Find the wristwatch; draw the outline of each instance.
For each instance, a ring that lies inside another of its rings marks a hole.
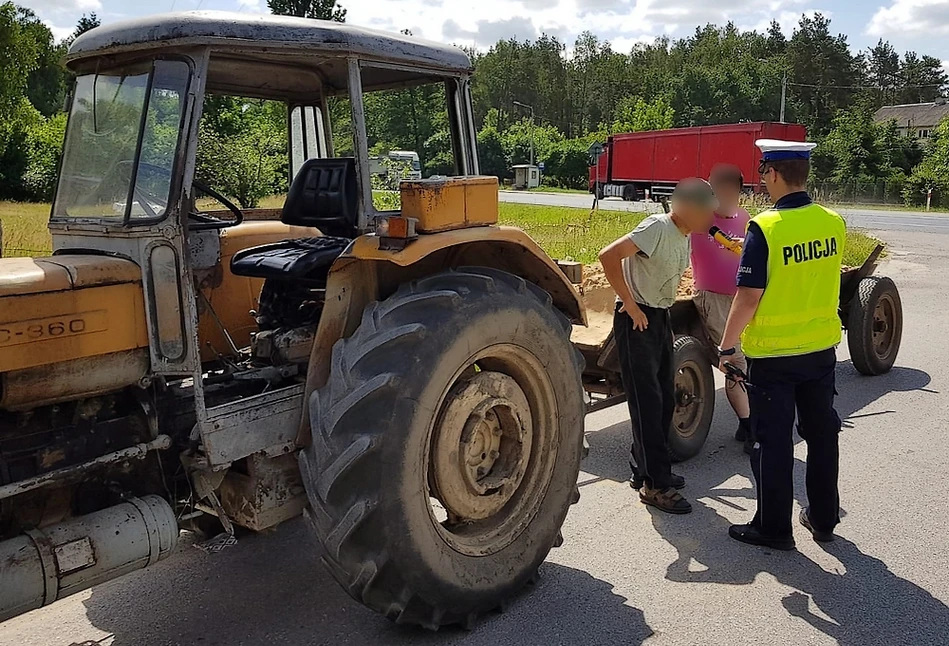
[[[719,347],[718,352],[719,357],[723,357],[732,356],[736,354],[736,347],[733,347],[726,349]]]

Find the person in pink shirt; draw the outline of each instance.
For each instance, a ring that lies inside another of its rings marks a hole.
[[[691,262],[696,292],[694,302],[714,345],[720,344],[733,298],[737,290],[736,281],[740,257],[720,245],[706,232],[692,232],[691,237]],[[713,168],[709,179],[720,205],[715,214],[715,225],[732,238],[740,239],[744,237],[750,218],[749,213],[738,205],[743,185],[743,177],[740,169],[732,165],[720,164]],[[738,417],[739,425],[735,435],[736,440],[744,442],[745,451],[749,453],[753,443],[749,419],[750,412],[747,394],[736,382],[726,380],[726,393],[728,400]],[[734,355],[728,360],[744,371],[747,367],[744,356],[739,347]]]

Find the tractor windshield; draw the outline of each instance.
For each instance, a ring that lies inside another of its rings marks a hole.
[[[58,191],[53,211],[53,218],[115,219],[134,224],[163,219],[168,208],[177,150],[191,72],[188,63],[174,60],[160,60],[136,67],[79,76],[76,83],[65,144]]]

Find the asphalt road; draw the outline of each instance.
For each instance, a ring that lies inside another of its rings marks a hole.
[[[838,208],[839,213],[845,217],[849,225],[865,229],[885,231],[900,231],[930,233],[949,233],[949,214],[932,214],[910,211],[888,210],[882,207],[878,209],[858,208]],[[521,192],[503,191],[499,194],[501,201],[519,203],[590,208],[592,204],[592,196],[587,194]],[[625,202],[616,198],[607,198],[600,202],[600,209],[628,211],[644,211],[644,204],[639,202]],[[656,204],[651,207],[661,210]]]
[[[85,643],[125,646],[196,644],[207,646],[301,644],[377,646],[395,644],[468,646],[767,645],[924,646],[948,643],[949,629],[949,541],[945,527],[949,508],[949,411],[945,394],[949,387],[949,311],[943,283],[949,272],[949,235],[887,233],[894,254],[880,272],[894,277],[901,291],[907,320],[898,365],[885,377],[858,377],[841,348],[838,371],[839,409],[847,427],[841,438],[841,497],[845,515],[837,541],[822,548],[797,528],[798,552],[781,553],[734,543],[725,535],[729,523],[748,521],[754,508],[748,460],[731,437],[735,424],[719,389],[713,427],[705,452],[677,468],[689,481],[684,492],[696,506],[691,516],[671,517],[641,506],[626,483],[629,430],[625,408],[615,407],[587,417],[591,453],[580,476],[582,498],[566,518],[564,546],[551,552],[538,584],[511,604],[506,613],[489,615],[470,633],[456,628],[435,633],[398,627],[354,603],[318,565],[314,547],[301,522],[292,522],[269,533],[244,538],[221,554],[209,556],[184,543],[175,555],[148,571],[135,573],[0,625],[0,646],[62,646]],[[797,447],[798,499],[803,499],[803,446]]]

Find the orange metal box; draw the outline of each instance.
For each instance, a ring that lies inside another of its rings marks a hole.
[[[418,219],[416,230],[422,233],[430,233],[470,227],[496,224],[498,219],[498,178],[483,176],[467,177],[442,177],[402,182],[400,186],[402,216]]]

